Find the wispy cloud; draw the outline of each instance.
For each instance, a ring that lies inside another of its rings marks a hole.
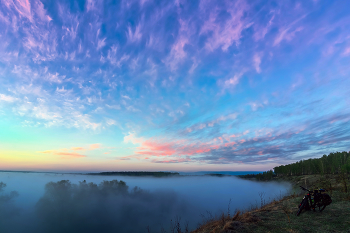
[[[96,1],[91,0],[87,0],[86,5],[86,10],[87,12],[92,11],[96,9],[95,2]]]
[[[244,73],[242,72],[239,73],[232,76],[234,77],[231,77],[227,79],[223,82],[223,87],[228,89],[233,88],[237,85],[239,84],[240,80],[242,77]]]
[[[14,0],[16,1],[8,0],[3,1],[8,8],[13,7],[21,17],[27,18],[29,21],[33,21],[32,15],[31,12],[31,5],[29,1],[30,0]]]
[[[348,47],[344,50],[343,55],[346,56],[350,55],[350,47]]]
[[[107,44],[105,42],[106,38],[102,38],[104,39],[98,40],[97,46],[97,50],[99,50]]]
[[[184,60],[187,56],[187,55],[184,49],[185,45],[189,43],[189,37],[191,34],[189,26],[189,22],[188,22],[181,19],[179,21],[180,26],[177,39],[176,40],[172,46],[171,49],[169,56],[166,58],[165,63],[170,67],[171,71],[174,71],[178,68],[178,64],[184,61]]]
[[[8,95],[2,94],[0,94],[0,101],[13,102],[14,102],[18,99],[16,98]]]
[[[204,24],[201,29],[201,33],[206,34],[211,33],[212,35],[209,34],[208,39],[205,46],[207,50],[212,51],[218,48],[222,48],[222,51],[227,51],[230,46],[235,43],[237,47],[240,43],[241,35],[243,30],[250,27],[252,23],[244,19],[245,12],[249,9],[248,5],[243,1],[238,1],[229,3],[226,9],[230,16],[227,20],[222,23],[220,21],[218,12],[211,13],[209,18]]]
[[[199,123],[197,123],[193,125],[192,126],[187,128],[186,131],[190,133],[196,131],[204,129],[208,127],[213,127],[217,124],[219,124],[228,121],[232,121],[236,119],[238,115],[237,113],[232,113],[228,115],[223,115],[216,118],[216,119],[203,122]]]
[[[197,140],[193,138],[171,139],[149,138],[137,137],[134,133],[124,137],[124,142],[131,142],[137,145],[135,149],[135,154],[127,159],[132,159],[145,160],[156,163],[181,161],[185,162],[196,162],[221,164],[241,162],[246,163],[255,163],[259,161],[263,161],[267,162],[272,159],[290,159],[292,156],[304,151],[311,151],[315,146],[335,144],[350,140],[350,136],[340,129],[345,124],[350,120],[349,115],[333,118],[320,118],[311,124],[306,123],[301,127],[291,127],[280,129],[262,129],[255,132],[251,132],[247,130],[237,134],[230,134],[219,136],[204,143],[201,139]],[[191,130],[200,130],[205,128],[207,124],[200,124]],[[319,134],[320,127],[327,130],[329,135],[323,134]],[[334,125],[335,122],[340,124]],[[301,140],[304,143],[300,144]]]
[[[257,52],[255,55],[254,53],[253,61],[255,69],[257,73],[261,73],[261,66],[260,68],[261,60],[261,54],[260,56]]]
[[[86,155],[78,154],[80,153],[65,151],[64,149],[60,151],[54,150],[40,151],[37,153],[49,154],[55,155],[57,156],[61,156],[59,157],[65,159],[69,159],[82,158],[87,157]]]
[[[91,150],[99,149],[100,148],[100,144],[91,144],[89,147],[90,151]]]
[[[68,142],[67,150],[55,150],[47,155],[74,157],[104,154],[105,142],[111,137],[123,145],[118,153],[119,158],[126,160],[138,159],[154,163],[191,163],[195,165],[202,163],[212,164],[235,163],[266,163],[286,161],[318,152],[345,148],[348,140],[349,89],[349,49],[350,39],[348,31],[350,24],[349,15],[343,2],[316,4],[307,1],[264,3],[253,1],[168,1],[161,4],[156,1],[130,1],[114,2],[84,1],[86,5],[34,0],[2,0],[0,10],[0,93],[1,117],[25,133],[36,127],[50,136],[55,129],[67,128],[56,132],[64,140],[66,134],[75,133],[81,135],[80,141],[85,143],[80,147],[72,147]],[[104,144],[90,146],[90,140]],[[124,136],[124,143],[117,140]]]
[[[141,28],[141,24],[139,24],[141,23],[137,24],[134,30],[133,30],[131,26],[128,26],[127,37],[129,42],[131,43],[140,41],[142,37]]]
[[[71,150],[86,150],[82,147],[72,147]]]
[[[121,109],[120,105],[110,105],[106,104],[106,107],[112,109],[116,109],[117,110]]]
[[[255,23],[254,25],[253,25],[255,29],[254,38],[256,41],[261,40],[265,38],[266,34],[270,31],[273,24],[273,22],[275,18],[275,11],[273,10],[274,11],[270,11],[271,18],[270,16],[269,20],[266,25],[262,26],[259,25]]]
[[[66,159],[83,158],[87,157],[87,156],[77,152],[75,151],[85,151],[85,152],[89,150],[91,151],[92,150],[101,149],[101,145],[97,143],[98,144],[92,144],[87,147],[88,148],[80,147],[73,147],[69,149],[66,148],[55,150],[38,151],[37,153],[50,154],[58,156],[60,156],[60,158]]]
[[[296,33],[301,31],[304,29],[302,25],[297,26],[299,22],[303,20],[306,16],[307,18],[307,14],[304,15],[292,22],[288,25],[280,28],[279,32],[276,37],[273,43],[274,46],[276,46],[280,44],[283,40],[289,41],[293,39],[294,38]]]

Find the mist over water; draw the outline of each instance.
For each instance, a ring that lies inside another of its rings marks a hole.
[[[268,202],[274,199],[278,199],[289,191],[290,187],[289,183],[263,182],[256,182],[242,179],[232,176],[219,177],[207,176],[185,176],[158,178],[152,177],[106,176],[96,176],[75,174],[36,173],[0,172],[0,181],[7,185],[0,188],[0,232],[130,232],[147,232],[147,227],[153,232],[170,232],[171,226],[175,220],[181,218],[180,222],[183,227],[187,222],[190,229],[194,229],[207,218],[223,213],[227,214],[229,206],[231,214],[237,209],[243,210],[256,205],[260,206],[260,198],[259,193],[264,193],[264,200]]]

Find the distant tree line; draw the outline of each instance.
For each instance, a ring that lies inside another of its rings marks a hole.
[[[209,174],[203,174],[206,176],[210,176],[219,177],[223,177],[228,175],[222,174],[211,173]]]
[[[124,176],[146,176],[161,177],[172,176],[176,176],[180,174],[176,172],[155,172],[137,171],[133,171],[127,172],[129,171],[124,171],[122,172],[108,172],[92,173],[88,173],[88,175],[94,175],[113,176],[117,176],[115,175]]]
[[[243,178],[247,178],[249,179],[254,178],[260,181],[270,180],[275,176],[277,175],[271,170],[267,171],[266,171],[262,173],[254,174],[238,175],[239,177]]]
[[[289,176],[298,175],[329,174],[335,174],[346,173],[344,174],[350,173],[350,152],[343,151],[345,152],[340,152],[330,153],[328,156],[324,155],[320,158],[316,158],[298,161],[298,162],[286,165],[282,165],[274,168],[274,172],[277,176],[281,176],[285,175]]]

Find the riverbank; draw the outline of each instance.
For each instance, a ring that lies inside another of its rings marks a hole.
[[[279,200],[275,200],[268,204],[248,210],[242,212],[238,211],[232,216],[224,214],[214,220],[208,221],[191,233],[210,233],[239,232],[350,232],[350,194],[344,190],[344,186],[339,180],[338,175],[328,175],[324,176],[318,175],[307,175],[305,176],[275,177],[274,180],[279,181],[288,181],[292,183],[293,187],[291,193],[287,196]],[[300,216],[296,216],[299,204],[306,193],[299,188],[300,185],[310,189],[319,188],[326,188],[333,201],[331,205],[327,206],[323,212],[303,211]]]

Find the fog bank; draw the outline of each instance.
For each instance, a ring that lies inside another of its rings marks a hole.
[[[266,202],[276,199],[288,191],[290,185],[282,183],[265,182],[261,183],[244,180],[234,177],[191,176],[159,178],[143,177],[107,177],[65,174],[35,173],[22,173],[0,172],[0,182],[6,183],[7,187],[0,185],[0,232],[137,232],[147,232],[147,226],[153,232],[171,232],[171,224],[177,219],[181,218],[182,229],[188,223],[189,229],[193,229],[206,218],[229,211],[233,213],[235,209],[244,209],[254,205],[260,205],[259,193],[264,193],[264,198]]]

